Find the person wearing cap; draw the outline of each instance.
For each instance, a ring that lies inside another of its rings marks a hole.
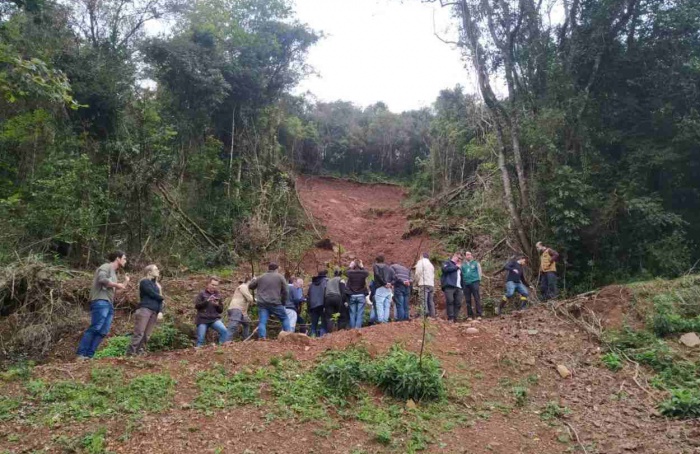
[[[425,317],[429,316],[435,319],[436,315],[434,299],[435,273],[434,265],[429,261],[429,252],[424,252],[416,264],[414,277],[415,281],[418,286],[420,299],[422,305],[423,315]]]
[[[265,340],[267,323],[270,315],[276,316],[282,324],[283,331],[291,332],[290,321],[284,308],[288,295],[288,288],[284,277],[278,271],[278,265],[274,262],[269,264],[267,272],[258,278],[254,279],[248,286],[250,290],[256,290],[255,300],[258,307],[259,322],[258,325],[258,335],[260,340]]]

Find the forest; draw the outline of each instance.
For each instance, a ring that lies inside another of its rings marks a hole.
[[[379,100],[366,108],[346,101],[322,102],[291,94],[294,87],[310,71],[305,54],[324,34],[300,22],[288,0],[17,0],[0,2],[0,259],[5,262],[32,254],[75,266],[93,266],[112,248],[122,248],[133,256],[191,268],[231,265],[274,248],[290,248],[309,241],[294,186],[297,173],[324,174],[408,185],[413,202],[431,206],[414,224],[456,248],[476,248],[484,236],[534,257],[534,242],[542,240],[562,253],[570,286],[583,290],[616,281],[680,275],[694,268],[700,254],[700,6],[695,0],[566,0],[559,2],[461,0],[435,3],[449,9],[460,34],[455,43],[479,84],[472,94],[463,86],[445,87],[429,109],[395,113]],[[147,32],[148,23],[168,24],[161,33]],[[562,21],[551,20],[553,7],[561,7]]]

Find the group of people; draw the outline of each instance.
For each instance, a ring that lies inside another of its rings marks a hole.
[[[271,315],[279,320],[283,331],[292,332],[298,330],[318,338],[336,329],[360,329],[364,324],[387,323],[390,319],[401,321],[410,319],[409,298],[414,288],[418,292],[420,316],[435,318],[435,268],[426,251],[411,270],[400,263],[387,263],[383,255],[377,256],[372,267],[372,278],[361,260],[353,260],[344,273],[336,268],[330,278],[327,270],[321,270],[313,277],[305,294],[303,278],[293,277],[287,282],[276,263],[270,263],[266,273],[239,283],[232,295],[226,300],[219,290],[220,278],[209,277],[205,288],[195,298],[197,346],[205,345],[207,332],[210,328],[218,333],[220,344],[237,338],[246,339],[251,337],[251,320],[247,312],[252,304],[256,305],[258,314],[257,335],[260,340],[267,339],[267,325]],[[109,332],[114,314],[113,302],[116,290],[125,290],[130,282],[128,274],[120,284],[115,273],[126,265],[127,257],[123,251],[116,251],[108,256],[109,262],[96,269],[91,290],[91,324],[82,337],[77,352],[78,359],[91,359],[104,338]],[[467,320],[483,318],[480,289],[484,271],[471,252],[456,252],[441,265],[440,285],[445,297],[447,320],[458,321],[463,294],[467,312]],[[156,264],[144,268],[144,277],[139,282],[140,303],[134,315],[134,332],[126,355],[144,354],[147,342],[158,320],[162,319],[164,298],[159,278],[160,272]],[[517,293],[519,300],[518,309],[525,309],[531,288],[523,272],[528,258],[524,256],[515,256],[493,275],[506,272],[505,293],[496,308],[496,314],[500,314],[507,302]],[[540,259],[540,284],[543,299],[557,298],[557,265],[559,253],[537,242]],[[225,307],[227,311],[227,325],[222,320]]]

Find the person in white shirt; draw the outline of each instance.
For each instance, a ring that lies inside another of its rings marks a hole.
[[[415,265],[415,278],[414,280],[419,289],[420,301],[422,302],[423,316],[425,317],[429,316],[435,319],[436,313],[434,300],[435,270],[433,265],[429,259],[429,253],[425,252]]]

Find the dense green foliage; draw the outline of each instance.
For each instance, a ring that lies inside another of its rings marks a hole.
[[[171,323],[164,323],[155,328],[146,346],[149,352],[166,351],[186,348],[192,345],[191,339],[186,335],[180,331]],[[123,335],[109,337],[95,354],[95,358],[121,357],[126,355],[127,349],[131,342],[131,335]]]
[[[700,32],[700,8],[695,0],[648,1],[563,2],[568,14],[564,23],[552,23],[546,5],[532,1],[487,3],[476,0],[450,1],[461,30],[461,42],[470,64],[483,80],[479,87],[484,102],[458,88],[441,92],[432,109],[392,115],[381,103],[363,110],[343,102],[308,106],[298,103],[288,108],[292,115],[282,129],[282,138],[293,161],[307,171],[324,171],[354,174],[381,172],[411,180],[416,198],[432,197],[465,184],[461,195],[435,207],[426,214],[454,247],[480,248],[486,235],[493,244],[506,237],[526,254],[536,256],[531,246],[540,239],[564,254],[567,281],[580,290],[626,278],[679,275],[700,257],[700,182]],[[506,88],[506,96],[495,96],[500,88]]]
[[[503,241],[534,257],[533,242],[541,239],[562,253],[567,286],[583,289],[621,279],[679,275],[700,257],[700,32],[700,8],[695,0],[650,1],[626,0],[563,2],[567,20],[552,23],[545,4],[530,1],[489,4],[476,0],[449,1],[460,28],[460,44],[479,79],[480,98],[458,87],[441,91],[432,108],[393,114],[381,101],[364,109],[344,101],[311,103],[288,92],[307,71],[303,57],[319,36],[295,19],[288,0],[137,1],[128,3],[47,0],[3,3],[0,9],[0,71],[0,256],[33,250],[52,252],[78,263],[96,262],[113,246],[166,262],[211,266],[248,258],[299,231],[300,214],[286,165],[308,172],[395,178],[410,181],[416,199],[433,198],[455,188],[464,188],[456,197],[438,198],[415,224],[445,237],[449,246],[475,248]],[[167,34],[148,38],[143,25],[153,18],[168,18],[172,25]]]
[[[303,57],[318,35],[296,20],[286,0],[209,0],[202,2],[167,0],[123,2],[49,1],[3,3],[0,12],[0,216],[3,232],[0,257],[33,250],[55,253],[75,263],[99,262],[108,250],[117,247],[148,257],[196,266],[226,263],[268,247],[299,227],[292,180],[281,164],[284,157],[276,137],[284,116],[278,102],[306,71]],[[156,18],[170,20],[169,33],[148,38],[143,25]]]

